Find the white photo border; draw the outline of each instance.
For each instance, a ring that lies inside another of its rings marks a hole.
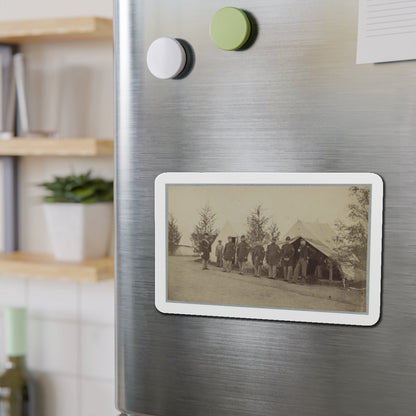
[[[155,180],[155,306],[162,313],[173,314],[252,319],[334,324],[365,326],[373,326],[379,321],[381,310],[382,245],[383,227],[383,195],[384,187],[382,178],[374,173],[221,173],[216,172],[206,173],[189,172],[183,173],[162,173]],[[168,185],[320,185],[371,186],[371,194],[369,214],[369,253],[367,273],[367,312],[316,311],[312,310],[288,309],[218,305],[171,301],[167,300],[167,216],[167,189]]]

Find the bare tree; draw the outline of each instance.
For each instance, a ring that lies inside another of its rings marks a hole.
[[[168,228],[168,249],[169,255],[174,255],[182,237],[182,235],[179,230],[176,220],[172,214],[169,215]]]

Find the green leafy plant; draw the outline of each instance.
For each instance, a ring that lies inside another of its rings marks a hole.
[[[79,175],[71,175],[64,177],[55,176],[53,182],[45,182],[38,185],[45,188],[52,193],[51,194],[43,198],[44,202],[51,203],[78,203],[87,204],[101,202],[109,202],[113,201],[113,181],[108,181],[101,178],[95,178],[91,177],[91,170],[86,173]]]

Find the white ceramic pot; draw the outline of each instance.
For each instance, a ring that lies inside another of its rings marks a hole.
[[[113,226],[113,203],[104,202],[104,203],[85,204],[69,203],[45,203],[44,206],[46,220],[54,256],[57,261],[79,262],[84,260],[108,256]]]

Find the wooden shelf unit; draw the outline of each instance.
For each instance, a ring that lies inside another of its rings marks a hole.
[[[100,39],[112,40],[113,36],[112,20],[107,18],[91,17],[75,17],[71,18],[62,18],[10,21],[0,21],[0,43],[12,45],[41,42],[78,41]],[[9,212],[17,212],[17,199],[13,197],[17,193],[16,184],[16,177],[17,167],[19,156],[74,156],[78,157],[109,156],[113,155],[114,141],[94,138],[28,138],[16,137],[11,139],[0,139],[0,156],[5,157],[8,178],[6,186],[9,191],[6,200]],[[106,258],[90,260],[79,263],[57,262],[51,255],[27,253],[16,251],[11,253],[0,253],[0,275],[18,276],[28,278],[39,278],[91,282],[95,282],[114,278],[114,259]],[[17,225],[5,235],[5,247],[16,247]]]
[[[113,34],[112,25],[112,20],[107,18],[91,17],[74,17],[72,18],[64,18],[42,19],[29,20],[9,21],[0,22],[0,43],[15,44],[19,44],[32,42],[55,41],[85,40],[90,39],[112,39]]]
[[[0,156],[89,156],[108,156],[113,155],[113,148],[114,144],[113,140],[89,138],[17,138],[0,140]]]
[[[42,254],[38,254],[18,252],[12,253],[4,253],[0,254],[0,274],[3,275],[31,278],[39,278],[76,281],[89,282],[96,282],[114,278],[114,260],[111,258],[107,258],[88,260],[80,263],[58,262],[54,260],[53,256]]]

